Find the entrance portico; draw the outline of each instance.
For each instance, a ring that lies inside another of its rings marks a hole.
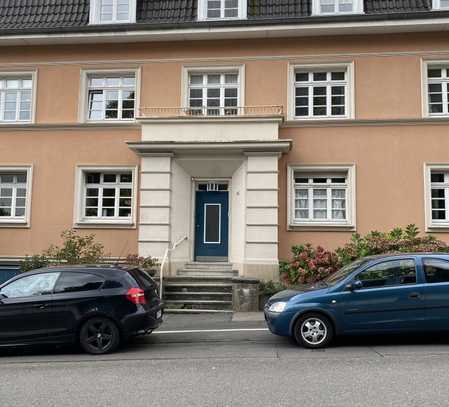
[[[241,276],[269,279],[276,278],[278,267],[278,160],[281,154],[290,150],[290,140],[279,140],[277,136],[280,119],[276,118],[254,120],[225,118],[220,120],[188,119],[182,120],[171,119],[162,125],[161,120],[142,119],[142,142],[128,142],[129,147],[141,157],[139,239],[139,255],[162,257],[168,246],[185,237],[186,241],[170,254],[170,273],[173,274],[186,263],[193,261],[229,261]]]

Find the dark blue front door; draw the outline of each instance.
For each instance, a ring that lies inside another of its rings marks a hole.
[[[226,260],[228,253],[228,191],[196,191],[196,198],[195,233],[195,260],[207,260],[207,258],[216,258],[216,260]]]

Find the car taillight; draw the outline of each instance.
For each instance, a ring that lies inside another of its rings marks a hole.
[[[132,288],[130,289],[129,289],[126,295],[127,299],[129,300],[133,303],[137,305],[138,304],[146,304],[146,300],[144,291],[142,289],[138,288]]]

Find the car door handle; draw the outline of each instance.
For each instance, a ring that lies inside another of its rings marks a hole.
[[[410,299],[418,299],[422,296],[419,293],[415,292],[414,293],[410,293],[409,296]]]
[[[35,307],[34,308],[40,309],[44,309],[48,306],[45,304],[37,304],[33,306]]]

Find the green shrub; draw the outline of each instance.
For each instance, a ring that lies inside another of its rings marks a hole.
[[[445,242],[438,240],[433,235],[420,235],[420,230],[412,224],[404,228],[395,228],[388,232],[371,231],[364,236],[353,234],[350,241],[341,248],[337,248],[334,252],[326,250],[319,246],[315,248],[308,244],[293,246],[292,251],[293,259],[287,262],[280,262],[280,273],[281,281],[287,286],[306,283],[312,283],[320,280],[333,273],[343,266],[363,257],[374,255],[413,252],[449,252],[449,247]]]
[[[146,257],[139,256],[136,254],[131,254],[126,257],[125,262],[128,265],[138,267],[145,270],[151,270],[155,268],[159,265],[159,263],[157,259],[150,256]]]
[[[61,232],[61,238],[63,239],[62,246],[53,245],[40,255],[27,256],[21,265],[21,270],[25,272],[50,265],[61,264],[94,264],[102,262],[104,255],[104,248],[102,244],[95,241],[95,235],[91,234],[85,236],[79,235],[77,231],[71,229]]]

